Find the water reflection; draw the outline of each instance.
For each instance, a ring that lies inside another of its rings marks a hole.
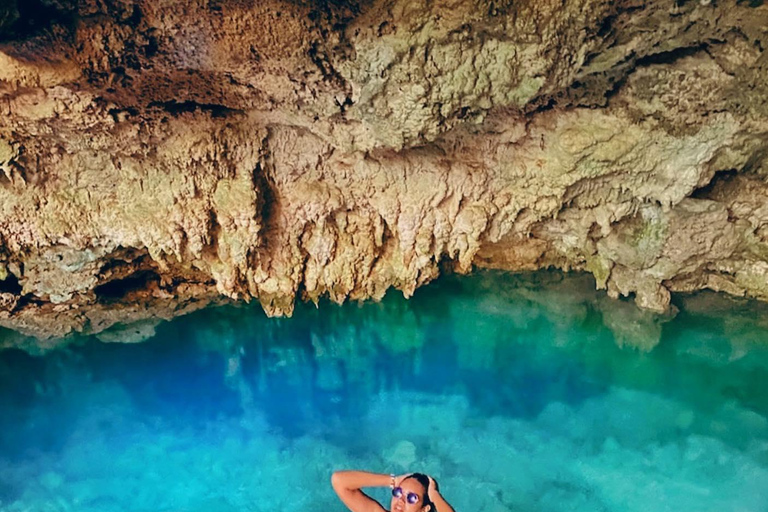
[[[40,503],[60,503],[49,510],[192,510],[196,507],[262,511],[267,505],[298,510],[310,502],[291,491],[300,483],[333,511],[339,508],[325,486],[331,468],[352,465],[397,471],[418,469],[439,474],[456,486],[450,500],[460,509],[581,510],[644,510],[625,496],[694,506],[697,499],[681,494],[686,485],[706,491],[708,503],[749,507],[767,495],[753,492],[749,498],[721,494],[735,485],[734,474],[748,491],[768,482],[768,405],[763,389],[768,375],[768,345],[764,336],[767,306],[705,294],[679,298],[677,318],[655,316],[602,296],[588,277],[543,273],[521,276],[487,272],[470,278],[447,278],[419,291],[411,302],[390,293],[380,304],[299,306],[293,319],[268,319],[255,307],[211,309],[158,327],[155,339],[143,344],[100,343],[88,338],[40,358],[15,350],[0,351],[0,505],[9,511],[37,509]],[[638,486],[619,492],[625,479],[657,479],[664,474],[658,496],[649,498]],[[717,454],[733,472],[728,478],[708,474],[718,467]],[[170,479],[177,483],[169,493],[161,490]]]

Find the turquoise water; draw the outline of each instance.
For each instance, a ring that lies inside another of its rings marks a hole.
[[[344,511],[328,484],[333,469],[358,468],[384,472],[424,471],[437,477],[444,495],[459,512],[547,511],[768,511],[768,307],[705,293],[676,299],[681,312],[673,319],[643,313],[629,303],[607,299],[588,277],[542,273],[524,276],[484,273],[469,277],[448,277],[420,290],[409,302],[392,292],[381,303],[300,305],[292,319],[266,319],[257,306],[211,309],[161,325],[153,339],[141,344],[102,343],[88,338],[38,358],[14,349],[0,352],[0,511],[97,511]],[[386,490],[373,490],[373,497],[386,501]]]

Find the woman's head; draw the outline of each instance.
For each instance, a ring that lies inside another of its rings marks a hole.
[[[419,473],[413,473],[405,478],[394,488],[390,508],[391,512],[434,512],[432,504],[428,497],[429,479],[426,475]]]

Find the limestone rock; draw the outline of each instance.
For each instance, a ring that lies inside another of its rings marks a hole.
[[[528,270],[550,267],[591,272],[611,296],[633,296],[641,308],[668,312],[671,292],[709,289],[768,300],[768,79],[768,4],[735,0],[713,2],[580,0],[566,3],[553,0],[504,2],[476,0],[334,2],[270,0],[251,5],[233,0],[173,2],[83,0],[50,2],[47,16],[31,18],[12,1],[0,9],[0,325],[46,339],[97,333],[137,322],[142,326],[214,303],[258,299],[270,315],[290,314],[296,299],[345,301],[381,298],[390,286],[408,295],[446,271],[469,272],[476,267]]]

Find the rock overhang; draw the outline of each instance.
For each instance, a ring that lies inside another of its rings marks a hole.
[[[670,308],[670,293],[708,288],[761,299],[768,298],[766,189],[768,126],[768,7],[760,2],[617,2],[581,0],[572,2],[445,1],[299,2],[169,2],[40,2],[49,11],[36,17],[12,2],[0,16],[0,170],[0,324],[33,335],[56,338],[75,333],[98,333],[116,324],[169,317],[213,303],[258,299],[269,314],[290,314],[295,300],[380,298],[392,286],[408,295],[443,272],[490,267],[515,271],[549,267],[588,271],[611,296],[634,296],[639,306],[662,313]]]

